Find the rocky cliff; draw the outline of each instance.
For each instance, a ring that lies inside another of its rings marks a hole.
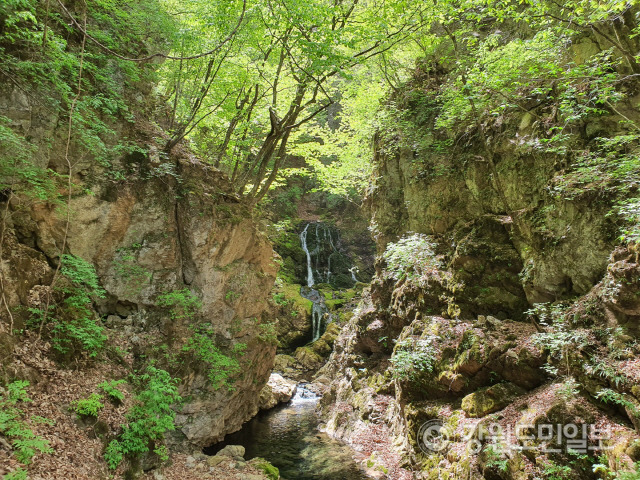
[[[639,287],[637,247],[633,242],[620,244],[616,204],[634,195],[636,172],[615,176],[615,160],[595,173],[587,158],[602,141],[631,134],[638,120],[636,85],[630,78],[622,89],[627,96],[615,109],[582,119],[570,129],[559,149],[538,148],[556,119],[557,107],[552,97],[527,97],[526,106],[445,130],[435,128],[435,120],[443,110],[442,89],[452,71],[436,58],[427,58],[389,104],[405,110],[401,125],[391,132],[381,132],[376,141],[374,179],[366,200],[380,257],[372,287],[336,341],[331,359],[318,378],[333,379],[322,401],[328,431],[371,456],[371,463],[394,478],[603,478],[638,462],[638,378],[636,329]],[[522,440],[505,441],[504,433],[525,425],[561,423],[606,425],[616,432],[608,450],[575,457],[571,452],[543,453],[540,443],[523,449]],[[422,425],[434,420],[447,438],[442,448],[424,449]],[[595,49],[593,40],[582,36],[563,53],[574,62],[584,61],[585,49]],[[501,431],[503,441],[492,441],[486,430]]]
[[[99,162],[74,139],[67,141],[68,129],[62,113],[55,114],[30,94],[26,96],[20,89],[4,88],[0,96],[0,106],[13,136],[29,140],[30,164],[53,177],[58,197],[42,200],[8,188],[2,192],[1,260],[2,294],[2,375],[6,382],[28,378],[34,403],[63,413],[59,428],[48,428],[44,438],[65,438],[70,444],[92,433],[77,430],[65,420],[70,402],[97,390],[97,385],[108,379],[118,380],[154,364],[178,379],[183,403],[177,405],[176,428],[169,441],[173,449],[189,450],[209,445],[240,426],[258,411],[259,394],[270,375],[276,350],[268,300],[277,269],[274,252],[265,236],[258,231],[249,210],[233,192],[228,179],[216,169],[203,165],[183,144],[166,153],[161,150],[167,137],[161,129],[143,118],[151,113],[149,103],[139,103],[136,118],[110,123],[119,138],[125,138],[135,147],[122,154],[110,143],[108,163]],[[74,283],[59,266],[63,254],[95,269],[97,282],[89,304],[78,306],[97,327],[78,345],[69,343],[62,349],[60,327],[63,316],[73,314],[67,300]],[[105,468],[97,446],[96,458],[86,464],[92,475]],[[64,388],[77,394],[47,396],[64,375]],[[82,347],[91,344],[91,335],[102,347],[88,356]],[[105,441],[117,434],[120,426],[112,421],[112,429],[99,434]],[[82,376],[65,376],[64,369],[82,369]],[[216,370],[226,372],[221,378]]]

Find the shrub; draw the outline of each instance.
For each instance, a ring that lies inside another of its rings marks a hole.
[[[276,327],[276,323],[271,321],[261,322],[257,319],[255,319],[256,323],[258,327],[258,339],[263,342],[275,345],[278,345],[277,331]]]
[[[546,479],[551,480],[568,480],[571,476],[573,469],[568,465],[559,465],[554,462],[550,460],[545,463],[544,462],[543,471]]]
[[[105,450],[105,458],[110,468],[115,469],[121,463],[125,456],[135,458],[151,450],[165,452],[161,447],[165,432],[175,430],[175,413],[171,406],[182,401],[177,388],[178,379],[172,378],[168,372],[148,365],[144,373],[134,379],[141,389],[135,398],[136,403],[126,415],[128,422],[123,428],[123,432],[118,438],[111,441]]]
[[[272,297],[275,304],[279,306],[285,306],[289,303],[284,293],[274,293]]]
[[[636,462],[634,466],[634,471],[620,472],[618,472],[616,476],[616,480],[640,480],[640,462]]]
[[[125,396],[123,392],[116,387],[121,384],[125,383],[125,380],[112,380],[106,381],[98,385],[98,388],[102,389],[105,394],[110,397],[113,401],[120,402],[124,400]]]
[[[19,468],[3,476],[3,480],[27,480],[28,476],[27,471],[21,468]]]
[[[32,161],[35,147],[13,131],[11,127],[11,120],[4,116],[0,116],[0,191],[11,191],[26,195],[35,200],[56,200],[55,184],[46,169],[36,166]]]
[[[403,238],[394,243],[389,243],[386,248],[383,257],[387,265],[385,272],[385,277],[400,280],[406,278],[424,284],[432,275],[439,279],[442,273],[439,269],[442,267],[441,257],[435,255],[435,250],[436,244],[432,242],[428,236],[420,234],[414,234]]]
[[[65,254],[62,258],[61,274],[68,280],[68,284],[60,289],[65,295],[60,317],[54,321],[53,332],[53,347],[63,354],[72,351],[84,351],[91,357],[95,357],[104,346],[107,338],[104,334],[104,328],[99,324],[95,314],[91,309],[92,297],[104,298],[105,294],[104,290],[100,287],[94,267],[88,262],[76,256]]]
[[[207,369],[207,376],[211,382],[212,386],[215,390],[225,386],[232,391],[231,379],[240,372],[240,366],[238,360],[233,356],[229,356],[222,353],[215,343],[212,337],[213,334],[208,325],[201,325],[196,327],[194,332],[182,349],[183,352],[189,353],[195,357],[197,361],[205,365]],[[234,347],[235,356],[244,354],[245,344],[236,344]]]
[[[627,243],[638,243],[640,240],[640,198],[636,198],[626,202],[619,207],[619,214],[623,217],[627,224],[622,233],[621,240]]]
[[[589,340],[587,335],[584,331],[576,329],[572,329],[566,314],[566,307],[561,304],[535,304],[533,308],[525,313],[537,316],[541,324],[546,327],[546,331],[541,333],[533,334],[532,339],[535,345],[549,352],[551,358],[563,362],[567,376],[570,372],[569,357],[571,352],[579,350],[583,348],[589,344]],[[546,370],[553,374],[557,374],[557,369],[549,365]]]
[[[632,402],[623,394],[608,388],[606,388],[601,390],[596,393],[595,397],[605,403],[614,404],[626,409],[632,413],[636,417],[640,418],[640,411],[638,407]]]
[[[169,307],[170,316],[174,320],[192,319],[202,306],[201,302],[195,294],[191,292],[188,288],[184,288],[184,289],[162,294],[158,297],[158,305]]]
[[[435,337],[431,336],[425,339],[421,339],[414,341],[407,339],[398,343],[391,358],[392,369],[392,373],[395,378],[402,380],[415,380],[425,373],[432,372],[436,360],[435,349],[433,346],[433,341]]]
[[[98,393],[92,393],[89,397],[72,402],[71,407],[73,411],[80,415],[86,416],[97,417],[104,406],[105,405],[101,402],[102,398]]]

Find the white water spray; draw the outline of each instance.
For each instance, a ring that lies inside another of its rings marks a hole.
[[[307,237],[308,229],[310,224],[307,224],[304,229],[300,234],[302,248],[306,255],[307,261],[307,286],[312,287],[315,283],[314,281],[312,265],[311,256],[307,246]]]

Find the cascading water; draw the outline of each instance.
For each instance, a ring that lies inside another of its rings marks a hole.
[[[302,287],[300,295],[312,301],[312,341],[318,340],[325,330],[327,324],[332,321],[332,317],[326,305],[324,296],[317,290],[313,288],[316,276],[322,283],[331,283],[332,278],[331,262],[333,257],[342,255],[335,246],[330,228],[318,221],[312,230],[314,234],[314,247],[310,252],[308,240],[311,223],[308,223],[300,234],[301,246],[306,255],[307,263],[307,287]],[[326,267],[324,263],[324,258],[326,258]]]
[[[310,224],[307,224],[304,229],[300,234],[302,248],[306,255],[307,263],[307,286],[312,287],[314,284],[313,270],[311,260],[311,256],[307,244],[307,237],[308,229]]]
[[[327,324],[331,322],[332,317],[325,303],[325,299],[321,292],[310,287],[305,287],[303,286],[300,293],[302,297],[306,298],[312,301],[313,304],[312,309],[312,341],[316,341],[324,333]]]

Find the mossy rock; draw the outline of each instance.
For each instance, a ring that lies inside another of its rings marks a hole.
[[[480,418],[504,408],[510,404],[516,397],[525,391],[510,383],[503,383],[491,386],[468,395],[462,399],[462,409],[469,417],[476,418]]]
[[[459,353],[456,357],[454,363],[454,370],[467,375],[473,375],[479,371],[486,361],[481,337],[473,330],[467,330],[463,335],[458,349]]]
[[[279,469],[263,458],[258,457],[253,459],[248,463],[258,470],[262,471],[266,475],[269,480],[279,480],[280,478]]]
[[[290,302],[297,311],[311,315],[312,311],[313,303],[312,301],[304,298],[300,295],[301,285],[299,284],[284,283],[276,289],[279,293],[283,293],[287,301]]]
[[[311,367],[311,368],[317,364],[322,362],[323,360],[322,356],[315,352],[314,349],[308,346],[300,347],[296,349],[294,357],[301,364],[306,367]]]
[[[325,304],[330,311],[334,311],[343,306],[346,300],[342,299],[330,299],[332,300],[327,300],[326,299]]]

